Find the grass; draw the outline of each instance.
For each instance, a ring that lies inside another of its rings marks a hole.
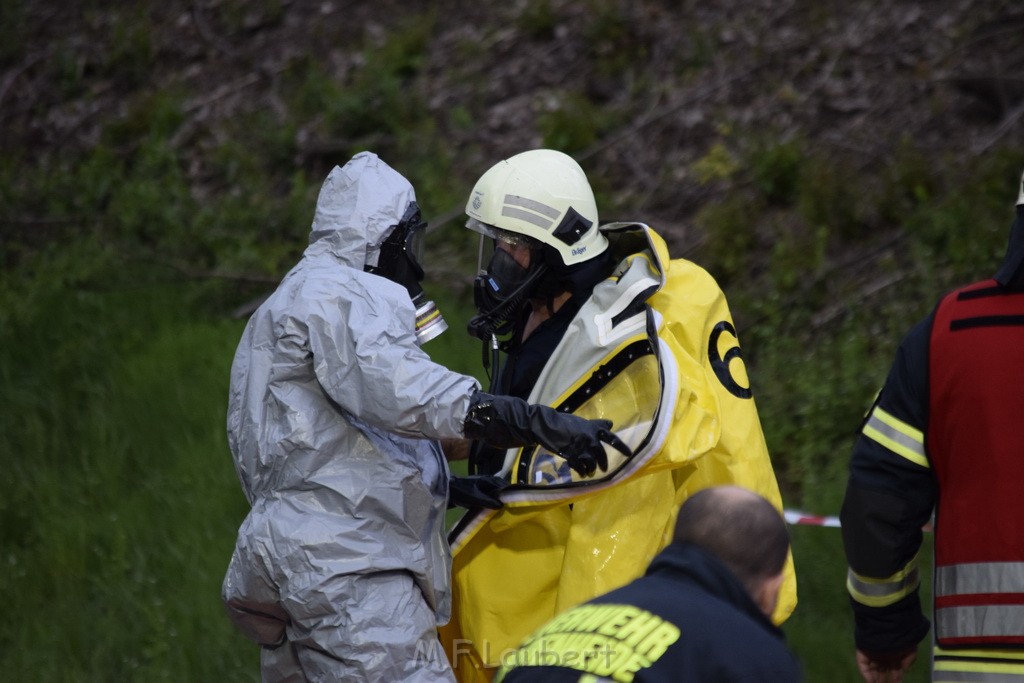
[[[53,301],[41,307],[38,318],[5,330],[2,352],[5,468],[17,486],[0,505],[5,570],[0,586],[13,615],[0,629],[0,666],[12,680],[61,681],[132,680],[254,680],[256,649],[230,630],[218,600],[219,585],[245,505],[226,448],[223,422],[228,364],[239,324],[183,317],[175,308],[183,303],[176,289],[143,288],[133,291],[93,292],[68,307]],[[70,350],[59,342],[78,327],[99,338],[95,347]],[[17,351],[29,348],[35,357],[31,368],[15,368]],[[134,330],[123,327],[127,321],[141,326]]]

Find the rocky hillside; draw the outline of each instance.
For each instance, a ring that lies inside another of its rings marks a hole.
[[[709,235],[699,212],[715,201],[752,192],[758,164],[779,166],[769,183],[813,155],[819,169],[841,169],[829,201],[855,203],[887,178],[880,172],[909,148],[927,166],[957,166],[1002,149],[1021,150],[1024,139],[1024,7],[1012,0],[884,1],[718,0],[711,2],[636,0],[531,0],[460,2],[213,0],[136,3],[60,3],[29,0],[0,9],[0,150],[13,183],[19,182],[18,166],[59,174],[100,143],[126,157],[154,124],[142,114],[169,94],[178,106],[170,138],[193,198],[239,191],[212,159],[229,142],[260,152],[267,139],[247,128],[255,117],[281,134],[265,155],[281,187],[297,169],[315,178],[359,148],[372,148],[398,164],[410,154],[437,155],[435,225],[461,215],[459,200],[479,173],[502,156],[544,144],[574,153],[594,180],[606,218],[640,218],[661,228],[677,254],[699,254]],[[1,230],[16,239],[44,240],[56,221],[47,207],[20,201],[0,208]],[[858,213],[840,238],[885,228],[886,215]],[[760,187],[763,197],[781,193],[783,210],[793,206],[792,190]],[[761,206],[751,203],[748,224],[757,228]],[[429,162],[413,181],[426,184]]]

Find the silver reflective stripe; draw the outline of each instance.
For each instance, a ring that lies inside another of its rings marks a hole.
[[[504,207],[502,210],[502,215],[507,217],[516,218],[535,225],[543,229],[549,229],[553,223],[551,221],[529,212],[519,209]]]
[[[940,597],[954,595],[961,595],[987,593],[1024,593],[1024,562],[994,562],[990,563],[969,563],[936,567],[935,594]]]
[[[541,214],[553,220],[559,216],[560,212],[556,209],[538,201],[515,195],[506,195],[504,199],[506,206],[518,206]]]
[[[939,638],[1018,636],[1024,633],[1024,605],[985,605],[981,606],[963,606],[940,608],[935,611],[935,618],[936,633]]]
[[[560,215],[557,210],[537,201],[513,195],[506,195],[504,199],[505,203],[502,209],[502,215],[527,222],[546,230],[551,228],[554,219]]]
[[[904,577],[895,580],[887,581],[874,580],[870,581],[865,581],[850,569],[847,573],[848,587],[854,590],[858,595],[873,598],[883,598],[889,596],[902,597],[915,589],[919,583],[919,569],[915,566]]]

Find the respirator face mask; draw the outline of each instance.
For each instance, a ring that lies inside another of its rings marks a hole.
[[[499,246],[500,242],[507,242],[514,247],[524,244],[523,240],[481,237],[480,266],[487,259],[487,267],[480,267],[474,281],[474,299],[478,314],[471,319],[468,326],[470,334],[485,341],[490,340],[494,335],[503,336],[510,333],[519,314],[527,303],[530,292],[547,270],[546,266],[532,252],[530,263],[527,267],[520,265],[509,251]]]
[[[366,266],[365,271],[379,275],[405,287],[416,310],[416,339],[420,345],[437,337],[447,329],[447,325],[435,303],[427,298],[420,285],[425,276],[420,261],[422,257],[424,236],[427,223],[422,220],[417,202],[411,202],[403,217],[380,246],[376,264]]]

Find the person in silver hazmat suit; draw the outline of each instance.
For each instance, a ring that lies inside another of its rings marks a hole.
[[[238,346],[231,369],[227,431],[237,473],[251,509],[239,529],[236,546],[223,582],[222,596],[231,620],[246,636],[260,644],[263,681],[452,681],[452,672],[438,646],[436,630],[450,615],[450,552],[443,533],[450,475],[438,439],[477,438],[502,446],[539,443],[565,454],[581,472],[607,467],[605,443],[623,449],[606,420],[587,420],[519,400],[483,394],[477,381],[432,362],[419,345],[446,327],[435,305],[424,297],[414,243],[427,224],[421,220],[411,184],[374,154],[364,151],[330,172],[320,191],[308,245],[300,261],[251,317]]]

